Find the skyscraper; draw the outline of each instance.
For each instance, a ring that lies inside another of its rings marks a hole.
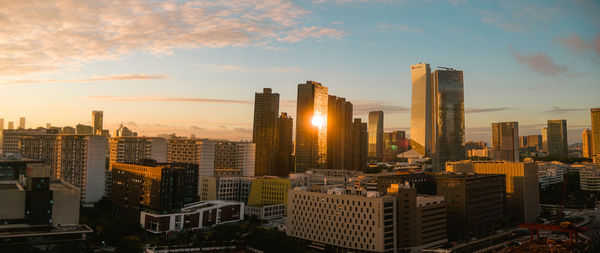
[[[433,141],[435,128],[434,129],[433,104],[434,101],[433,96],[433,88],[431,76],[431,70],[429,64],[425,63],[420,63],[411,66],[412,90],[411,121],[411,125],[410,136],[412,149],[424,155],[430,155],[432,151],[434,143]]]
[[[372,158],[381,159],[383,155],[384,144],[383,141],[383,128],[384,116],[383,111],[370,111],[369,114],[369,131],[368,135],[369,141],[369,156],[372,160]]]
[[[362,171],[367,168],[368,158],[368,128],[367,123],[363,123],[360,118],[355,118],[353,124],[353,143],[352,147],[353,149],[353,153],[352,157],[353,159],[352,170]]]
[[[548,120],[548,126],[547,135],[548,156],[559,158],[567,158],[568,156],[567,128],[567,124],[566,120],[560,119],[554,120]]]
[[[549,128],[545,127],[541,129],[542,143],[542,149],[544,153],[547,153],[548,151],[548,129]]]
[[[593,145],[592,149],[593,155],[591,156],[600,155],[600,108],[592,108],[591,111],[591,117],[592,133]]]
[[[465,141],[464,93],[463,82],[463,72],[449,68],[443,68],[434,71],[432,77],[434,108],[434,122],[437,126],[435,138],[435,145],[432,149],[436,154],[434,157],[434,162],[437,158],[437,165],[441,165],[442,169],[446,161],[459,161],[464,159],[465,155],[464,145]]]
[[[593,143],[592,132],[591,130],[587,128],[583,130],[582,135],[582,156],[585,158],[589,158],[589,159],[593,158]]]
[[[256,143],[256,170],[255,175],[259,176],[268,175],[277,175],[276,160],[278,145],[278,139],[277,125],[279,110],[279,93],[272,93],[271,88],[264,88],[262,93],[255,93],[253,132],[253,142]]]
[[[19,129],[25,129],[26,127],[26,118],[24,117],[20,117],[19,125]]]
[[[327,131],[327,169],[349,169],[352,165],[352,158],[353,126],[352,121],[353,107],[352,103],[345,100],[346,99],[330,95],[328,98]]]
[[[93,134],[96,135],[102,135],[103,125],[103,111],[93,111],[92,114],[92,118]]]
[[[317,82],[312,81],[308,81],[304,84],[298,84],[297,104],[296,139],[295,166],[295,171],[300,174],[308,169],[322,169],[326,168],[327,162],[327,123],[328,101],[328,88]]]
[[[284,177],[288,175],[293,171],[292,152],[293,154],[293,142],[292,138],[293,132],[293,119],[286,114],[288,113],[282,112],[277,120],[278,140],[278,146],[276,164],[276,173],[273,175]]]
[[[519,142],[518,138],[519,134],[518,129],[518,122],[500,122],[498,123],[492,123],[492,149],[491,156],[493,160],[502,160],[518,162],[519,160]]]
[[[14,129],[14,122],[13,121],[9,121],[8,123],[8,127],[6,128],[10,129]]]
[[[1,132],[4,128],[4,118],[0,118],[0,130]]]

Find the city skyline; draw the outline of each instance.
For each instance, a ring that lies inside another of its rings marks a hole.
[[[209,18],[220,17],[243,26],[230,37],[218,33],[193,43],[182,36],[197,26],[206,24],[196,20],[178,27],[175,20],[166,20],[158,15],[157,10],[179,12],[210,8],[206,6],[172,2],[161,5],[144,1],[128,1],[147,14],[151,24],[177,28],[171,33],[139,38],[139,42],[120,41],[113,49],[84,47],[88,44],[100,46],[111,38],[107,30],[120,27],[125,35],[138,35],[132,28],[136,23],[120,22],[121,18],[141,21],[131,14],[120,12],[101,0],[96,7],[83,3],[65,4],[61,2],[50,7],[9,4],[0,7],[0,12],[15,18],[1,22],[10,33],[5,36],[28,38],[33,44],[15,42],[16,48],[0,50],[0,58],[5,59],[0,76],[1,118],[16,125],[20,116],[27,117],[27,127],[52,126],[74,126],[78,123],[90,125],[89,110],[103,110],[105,129],[115,130],[120,123],[144,136],[174,133],[178,135],[251,140],[253,94],[268,86],[281,94],[281,109],[295,119],[296,85],[307,80],[322,82],[334,94],[353,102],[355,115],[366,122],[368,111],[381,110],[386,114],[385,131],[402,130],[410,136],[410,101],[411,87],[409,66],[421,62],[436,63],[430,67],[446,66],[464,70],[466,140],[491,141],[491,122],[518,121],[523,135],[538,134],[548,119],[567,119],[569,127],[569,143],[581,142],[581,130],[591,127],[588,108],[598,107],[594,95],[600,93],[598,66],[598,17],[594,15],[600,8],[594,1],[544,3],[540,2],[483,3],[478,1],[423,2],[351,1],[268,1],[275,4],[254,7],[243,1],[237,7],[227,1],[218,4],[224,10],[239,11],[252,9],[260,19],[254,22],[223,12]],[[101,9],[116,21],[96,32],[105,40],[98,43],[91,37],[75,37],[74,33],[93,27],[105,17],[84,12],[90,8]],[[70,14],[68,19],[47,21],[42,15],[30,15],[32,9]],[[57,51],[68,44],[82,56]],[[28,34],[23,25],[38,27],[41,32]],[[77,24],[84,14],[91,15],[88,23]],[[276,36],[264,31],[271,22]],[[62,38],[56,25],[65,25]],[[72,12],[73,7],[81,7],[83,12]],[[12,62],[13,58],[20,58],[23,62]],[[171,41],[160,36],[172,36]],[[275,12],[275,6],[284,6]]]

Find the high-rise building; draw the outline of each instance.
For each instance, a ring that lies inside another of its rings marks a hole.
[[[519,142],[518,138],[519,134],[518,129],[518,122],[500,122],[498,123],[492,123],[492,145],[491,158],[494,160],[502,160],[518,162],[519,160]]]
[[[19,123],[19,127],[17,128],[22,129],[26,129],[26,118],[24,117],[20,117]]]
[[[535,148],[538,152],[539,151],[543,150],[543,140],[542,135],[527,135],[526,138],[527,147]]]
[[[304,84],[298,84],[297,105],[296,137],[295,154],[295,172],[303,172],[310,169],[324,169],[327,165],[327,136],[328,88],[317,82],[312,81],[308,81]]]
[[[464,102],[463,71],[457,70],[450,68],[442,68],[436,70],[432,73],[434,122],[436,126],[435,144],[433,149],[436,153],[434,157],[435,166],[440,166],[442,169],[447,161],[459,161],[465,159],[465,151],[464,147],[465,141],[465,125]]]
[[[384,116],[383,111],[372,111],[368,113],[369,117],[369,131],[368,135],[369,141],[369,151],[368,149],[370,159],[374,159],[378,160],[382,159],[384,146],[383,139],[384,120]]]
[[[328,95],[327,132],[327,169],[347,169],[352,167],[352,155],[353,133],[353,125],[352,121],[353,107],[352,103],[345,100],[344,98]]]
[[[519,136],[519,147],[522,148],[526,148],[528,144],[527,143],[527,136]]]
[[[91,126],[81,124],[77,124],[76,127],[76,134],[85,135],[92,135],[94,132],[93,127]]]
[[[81,193],[81,203],[88,204],[99,201],[105,193],[105,186],[106,158],[108,143],[106,137],[100,136],[78,135],[25,135],[20,138],[20,152],[24,158],[29,158],[40,159],[51,165],[52,178],[61,179],[71,184],[80,189]]]
[[[199,168],[199,176],[214,176],[215,159],[215,141],[204,139],[190,139],[177,137],[168,139],[167,159],[167,163],[185,163],[198,164]]]
[[[113,169],[111,200],[114,207],[125,217],[139,220],[140,214],[142,208],[160,212],[169,212],[183,207],[184,205],[198,201],[197,191],[198,183],[198,164],[132,164],[114,163],[110,165]]]
[[[2,144],[2,154],[17,154],[20,152],[19,147],[19,141],[21,136],[28,135],[32,135],[47,134],[47,129],[3,129],[2,132],[0,141]]]
[[[0,131],[4,130],[4,118],[0,118]]]
[[[293,172],[293,162],[292,158],[293,148],[293,119],[284,112],[283,111],[277,120],[278,138],[278,149],[276,155],[276,167],[275,171],[274,176],[286,177],[288,174]]]
[[[93,134],[96,135],[102,135],[103,125],[103,111],[93,111],[92,114],[92,118]]]
[[[592,149],[593,155],[591,156],[600,155],[600,108],[592,108],[591,111],[591,120],[593,145]]]
[[[408,147],[408,141],[406,138],[404,131],[395,131],[391,132],[384,132],[383,135],[384,150],[383,151],[383,162],[389,162],[394,161],[397,155],[406,151]]]
[[[505,216],[505,180],[503,175],[467,174],[440,174],[435,176],[437,183],[437,195],[444,196],[447,210],[448,226],[448,238],[453,240],[484,236],[500,228]]]
[[[434,133],[435,131],[433,107],[434,99],[433,97],[434,93],[431,75],[431,70],[429,64],[425,63],[420,63],[411,66],[412,90],[411,123],[410,137],[412,149],[423,155],[430,156],[434,145]]]
[[[545,127],[541,129],[542,143],[542,151],[545,153],[549,152],[548,151],[548,129],[549,128]]]
[[[14,129],[14,122],[13,121],[9,121],[7,127],[7,129],[11,130]]]
[[[567,128],[567,124],[566,120],[560,119],[554,120],[548,120],[547,136],[548,156],[558,158],[568,158],[568,149]]]
[[[351,169],[357,171],[363,171],[367,168],[368,164],[368,128],[367,123],[363,123],[360,118],[355,118],[353,124],[353,135],[352,156],[353,160]]]
[[[272,93],[271,88],[264,88],[262,93],[255,93],[253,130],[253,143],[256,143],[256,170],[255,174],[260,176],[265,175],[278,175],[276,164],[278,145],[278,134],[277,123],[279,111],[279,93]]]
[[[591,130],[587,128],[583,130],[582,135],[582,156],[585,158],[593,159],[593,141],[592,132]]]
[[[465,161],[461,162],[448,162],[446,170],[457,173],[467,173],[472,172],[484,174],[501,174],[505,175],[506,186],[507,210],[508,217],[517,222],[533,222],[539,214],[539,189],[537,165],[533,163],[513,162],[505,161]]]

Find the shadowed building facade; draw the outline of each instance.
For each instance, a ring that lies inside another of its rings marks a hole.
[[[328,88],[317,82],[312,81],[308,81],[304,84],[298,84],[297,103],[296,140],[295,165],[295,173],[302,173],[309,169],[324,169],[327,165],[327,130],[328,96]]]
[[[293,146],[293,142],[292,138],[293,132],[293,119],[284,112],[283,111],[277,120],[278,144],[278,148],[276,154],[276,165],[275,176],[286,177],[288,174],[293,172],[293,162],[292,158]]]
[[[432,77],[432,84],[434,88],[434,115],[437,127],[436,132],[435,145],[433,149],[436,153],[437,165],[443,168],[447,161],[459,161],[465,159],[465,152],[464,148],[465,138],[464,97],[463,76],[462,71],[449,68],[434,70]]]
[[[547,140],[548,142],[548,156],[552,157],[561,158],[567,158],[568,154],[567,129],[567,124],[566,120],[560,119],[556,119],[554,120],[548,120]]]
[[[346,99],[330,95],[328,98],[327,131],[327,169],[348,169],[352,167],[353,127],[352,117],[353,111],[353,107],[352,103],[345,100]]]
[[[383,124],[384,120],[383,111],[373,111],[369,113],[369,131],[368,135],[369,141],[369,156],[372,160],[374,158],[378,160],[382,158],[383,154],[384,145],[383,140]]]
[[[592,134],[593,144],[592,151],[593,155],[592,156],[596,155],[600,155],[600,108],[592,108],[591,111],[591,116]]]
[[[491,158],[494,160],[502,160],[518,162],[519,160],[519,143],[518,122],[501,122],[497,123],[492,123],[492,147]]]
[[[362,122],[360,118],[355,118],[353,124],[353,141],[352,150],[353,154],[352,159],[353,159],[352,166],[352,170],[363,171],[368,167],[368,128],[367,123]]]
[[[262,93],[255,93],[253,132],[253,143],[256,143],[256,156],[255,175],[259,176],[266,175],[277,175],[276,159],[278,147],[278,135],[277,128],[279,109],[279,93],[272,93],[271,88],[264,88]]]

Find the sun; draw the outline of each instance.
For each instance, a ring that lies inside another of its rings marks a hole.
[[[314,115],[312,119],[312,124],[320,129],[324,124],[324,118],[320,115]]]

